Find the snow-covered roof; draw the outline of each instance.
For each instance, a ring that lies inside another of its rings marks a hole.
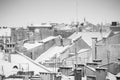
[[[29,65],[29,71],[33,71],[36,73],[34,74],[39,74],[39,72],[42,72],[49,73],[53,70],[50,70],[44,66],[38,63],[26,56],[21,53],[17,52],[19,54],[11,54],[11,62],[13,63],[17,63],[21,65],[24,64],[25,64],[27,65],[22,67],[25,69],[28,68]]]
[[[22,46],[24,47],[28,50],[32,49],[38,46],[42,45],[42,43],[36,42],[34,43],[26,43]]]
[[[49,60],[56,55],[59,56],[60,52],[61,53],[68,48],[68,46],[62,47],[64,46],[54,46],[52,47],[38,57],[35,61],[38,62],[44,62],[45,60]]]
[[[22,46],[24,47],[28,50],[32,49],[41,45],[43,45],[43,43],[47,42],[56,38],[60,36],[54,37],[56,36],[51,36],[49,37],[48,37],[44,39],[39,41],[35,41],[35,43],[26,43]]]
[[[52,25],[48,24],[43,24],[45,25],[41,24],[34,24],[36,25],[31,25],[27,27],[44,27],[45,28],[52,27]]]
[[[17,72],[14,72],[13,66],[18,64],[11,63],[7,61],[1,60],[0,61],[0,73],[1,75],[5,75],[7,77],[10,75],[14,74],[15,73]]]
[[[2,28],[0,30],[0,36],[11,36],[11,29],[9,28],[4,28],[6,29]]]
[[[85,52],[91,49],[80,49],[78,52],[78,54]],[[73,56],[76,54],[74,53],[68,53]]]
[[[58,37],[52,36],[50,36],[40,41],[41,42],[45,43],[46,42],[54,39]]]
[[[95,68],[88,66],[84,66],[86,67],[93,71],[96,71]]]
[[[69,37],[67,38],[70,39],[72,40],[72,42],[81,37],[81,35],[80,34],[75,32],[76,33],[74,33]]]
[[[65,27],[60,27],[59,30],[69,30],[73,29],[69,26],[63,26]]]
[[[80,53],[90,50],[91,49],[81,49],[77,52]]]
[[[108,37],[110,33],[111,32],[102,32],[104,33],[96,32],[77,32],[76,34],[76,32],[72,34],[68,39],[71,39],[73,41],[79,38],[80,37],[90,46],[92,46],[92,38],[95,38],[96,37],[98,41],[102,39],[104,37]]]
[[[107,74],[106,79],[113,80],[117,80],[115,75],[109,72],[107,72]]]

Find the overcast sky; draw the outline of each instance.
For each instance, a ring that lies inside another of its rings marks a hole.
[[[0,0],[0,26],[26,26],[32,24],[39,24],[42,22],[50,22],[67,23],[71,23],[72,21],[76,21],[76,0]],[[77,0],[78,7],[77,5],[78,11],[77,9],[78,17],[78,21],[82,22],[84,18],[85,17],[87,21],[94,23],[99,23],[103,22],[103,23],[107,22],[116,21],[120,21],[120,0]]]

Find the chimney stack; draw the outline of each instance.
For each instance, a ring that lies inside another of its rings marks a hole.
[[[85,70],[84,66],[86,65],[82,64],[77,64],[78,68],[81,68],[81,76],[84,77],[85,76],[84,72],[85,74]],[[76,68],[76,63],[75,66]]]
[[[98,38],[94,37],[92,39],[92,53],[93,57],[92,55],[93,59],[97,59],[97,49],[96,45],[97,39]]]
[[[78,69],[74,69],[74,80],[82,80],[81,69],[82,68],[76,68]]]
[[[87,66],[94,68],[98,67],[98,64],[93,62],[89,63],[86,63]]]
[[[97,65],[101,65],[102,64],[102,60],[100,59],[94,59],[93,62],[99,64]]]
[[[106,80],[107,73],[107,69],[105,68],[96,68],[96,80]]]
[[[90,76],[87,76],[87,80],[96,80],[96,76],[92,75],[88,75]]]

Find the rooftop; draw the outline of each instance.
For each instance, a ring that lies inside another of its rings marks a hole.
[[[102,32],[104,33],[96,32],[80,32],[76,33],[76,32],[72,34],[69,38],[70,39],[73,41],[81,37],[89,46],[92,46],[92,38],[96,37],[98,41],[102,39],[104,37],[108,37],[110,33],[111,32]]]
[[[32,49],[38,46],[42,45],[42,43],[36,42],[34,43],[26,43],[22,46],[24,47],[28,50]]]
[[[39,24],[35,25],[31,24],[33,25],[27,26],[30,27],[39,27],[43,28],[41,27],[48,28],[53,26],[49,24],[41,24],[37,25]]]
[[[68,46],[62,47],[64,46],[54,46],[52,47],[38,57],[35,61],[38,62],[44,62],[45,60],[49,60],[56,55],[56,57],[59,57],[59,54],[66,50]]]

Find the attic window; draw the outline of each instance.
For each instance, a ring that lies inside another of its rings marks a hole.
[[[18,67],[16,65],[12,67],[15,69],[15,68],[18,69]]]

